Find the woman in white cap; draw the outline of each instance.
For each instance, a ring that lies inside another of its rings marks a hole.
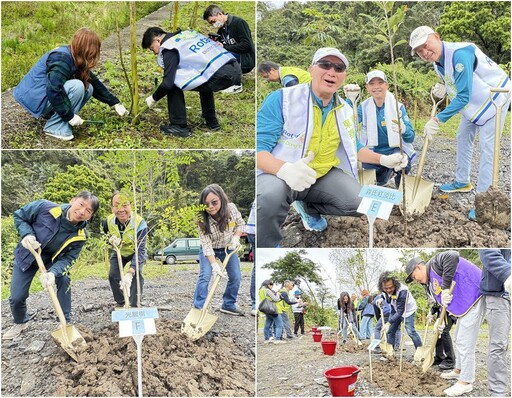
[[[438,132],[440,123],[444,123],[458,113],[462,114],[457,133],[457,144],[455,181],[440,186],[441,190],[448,193],[457,192],[469,192],[473,188],[470,180],[471,162],[475,137],[479,132],[480,156],[478,180],[476,189],[477,193],[486,192],[490,186],[492,181],[496,111],[490,100],[491,88],[507,88],[509,93],[496,93],[493,97],[495,104],[503,105],[500,135],[503,131],[506,113],[509,107],[511,83],[508,75],[473,43],[453,43],[441,41],[439,34],[427,26],[419,26],[410,35],[411,56],[416,54],[423,60],[432,63],[436,72],[445,84],[436,84],[434,94],[441,99],[446,93],[451,101],[449,105],[426,123],[425,132],[430,140]],[[474,208],[468,214],[469,220],[477,220]]]

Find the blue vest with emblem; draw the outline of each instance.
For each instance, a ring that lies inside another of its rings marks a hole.
[[[69,46],[62,46],[50,51],[43,55],[21,81],[14,89],[13,95],[17,102],[19,103],[36,118],[40,117],[46,105],[48,100],[46,92],[48,80],[47,77],[47,60],[50,54],[56,52],[62,52],[68,54],[72,61],[72,56]],[[74,67],[71,75],[74,75],[75,69]],[[70,62],[74,65],[74,61]]]

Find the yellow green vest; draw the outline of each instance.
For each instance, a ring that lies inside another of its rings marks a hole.
[[[289,311],[289,310],[291,306],[281,299],[280,301],[276,303],[277,309],[279,314]],[[279,297],[284,292],[288,293],[288,290],[284,287],[278,291]]]
[[[139,226],[143,220],[141,216],[137,215],[136,216],[132,215],[129,223],[126,227],[122,236],[121,255],[125,257],[135,254],[135,235]],[[121,234],[119,230],[118,226],[115,222],[116,215],[112,214],[107,217],[108,232],[113,235],[121,239]]]
[[[280,80],[282,85],[283,83],[283,78],[288,75],[293,75],[297,77],[299,82],[299,84],[305,83],[309,83],[311,81],[311,77],[309,72],[299,68],[295,67],[282,66],[279,71],[280,73]]]

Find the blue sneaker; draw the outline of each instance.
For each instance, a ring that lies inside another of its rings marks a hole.
[[[443,184],[438,188],[442,191],[447,193],[460,192],[470,192],[473,188],[472,184],[470,183],[462,183],[455,181],[454,182],[445,184]]]
[[[321,215],[315,217],[315,216],[310,215],[305,211],[304,206],[302,201],[295,201],[292,205],[301,217],[304,226],[306,230],[315,231],[322,231],[326,229],[328,225],[327,220]]]
[[[468,219],[468,220],[472,221],[476,221],[476,215],[475,208],[472,208],[469,212],[467,217]]]

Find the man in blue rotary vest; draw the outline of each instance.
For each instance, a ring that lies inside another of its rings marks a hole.
[[[494,102],[501,106],[502,118],[499,128],[500,136],[503,131],[506,114],[510,104],[510,90],[512,86],[508,75],[473,43],[453,43],[441,41],[439,34],[427,26],[419,26],[410,35],[411,56],[416,54],[423,60],[432,63],[436,72],[445,84],[437,84],[434,89],[434,95],[440,99],[447,95],[451,100],[450,104],[426,123],[424,131],[430,140],[439,130],[441,124],[452,118],[455,114],[460,113],[461,117],[457,133],[457,144],[455,181],[439,186],[443,192],[469,192],[473,188],[470,182],[471,162],[475,137],[479,132],[480,155],[478,179],[476,193],[486,192],[490,186],[492,181],[496,110],[490,99],[491,88],[507,88],[509,93],[497,93],[493,95]],[[470,220],[477,220],[474,208],[467,214]]]
[[[257,160],[258,174],[257,210],[258,224],[257,237],[258,247],[275,247],[280,244],[282,237],[280,228],[285,219],[292,203],[302,219],[305,229],[323,232],[328,226],[324,214],[340,216],[355,216],[361,199],[359,193],[361,188],[357,180],[357,160],[368,163],[381,164],[399,170],[407,165],[407,157],[399,154],[382,155],[362,146],[356,141],[352,108],[336,94],[346,78],[348,60],[337,48],[320,48],[314,55],[310,68],[311,82],[277,90],[266,97],[257,116]]]
[[[131,204],[128,197],[125,194],[115,191],[112,197],[112,214],[106,218],[102,223],[102,231],[109,236],[108,240],[111,245],[119,248],[121,253],[122,261],[122,267],[129,263],[130,265],[125,275],[120,275],[118,260],[116,251],[112,250],[110,257],[109,281],[117,307],[122,307],[125,305],[123,293],[122,292],[125,285],[129,292],[130,307],[137,307],[137,284],[133,281],[136,271],[136,257],[138,261],[140,288],[140,295],[142,296],[144,281],[142,274],[142,269],[146,259],[146,240],[148,229],[146,222],[141,216],[132,214]],[[136,241],[137,247],[134,246]]]
[[[475,265],[463,258],[455,251],[445,251],[434,256],[426,263],[419,257],[411,259],[406,267],[407,278],[405,282],[409,283],[413,280],[424,285],[427,295],[432,297],[443,306],[447,308],[447,312],[458,319],[454,337],[456,361],[454,369],[449,372],[442,373],[441,377],[445,379],[453,379],[458,381],[453,386],[443,391],[447,396],[459,396],[472,391],[475,378],[475,350],[481,323],[483,319],[485,305],[481,302],[480,283],[482,271]],[[445,328],[445,319],[440,319],[435,323],[440,332]],[[455,282],[452,294],[450,292],[451,282]]]
[[[213,131],[221,130],[216,115],[214,97],[214,92],[227,89],[232,86],[240,86],[242,73],[239,64],[231,53],[218,46],[207,37],[195,31],[191,30],[168,33],[157,27],[153,27],[146,30],[143,37],[142,44],[143,49],[150,49],[157,57],[158,64],[164,71],[163,81],[152,95],[146,98],[147,106],[151,108],[161,99],[167,95],[168,108],[170,124],[160,126],[160,130],[165,134],[187,137],[193,133],[187,124],[187,120],[184,91],[198,91],[200,96],[202,114],[208,128]]]

